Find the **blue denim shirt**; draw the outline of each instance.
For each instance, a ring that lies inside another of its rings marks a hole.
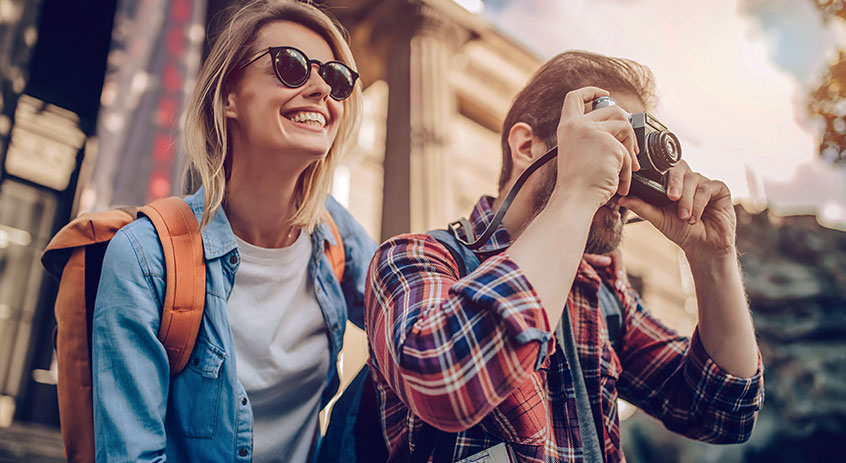
[[[206,269],[205,310],[192,356],[183,372],[171,378],[165,349],[157,338],[165,289],[163,251],[150,219],[142,218],[120,229],[109,244],[104,259],[92,324],[92,368],[96,458],[98,462],[250,462],[252,458],[253,427],[250,401],[238,379],[233,340],[227,315],[226,304],[233,286],[240,259],[234,235],[222,208],[202,232]],[[363,292],[367,268],[376,246],[363,229],[331,196],[326,205],[340,232],[346,254],[346,264],[343,281],[339,284],[324,253],[325,241],[336,242],[327,224],[318,225],[311,237],[313,248],[307,271],[313,280],[317,300],[324,314],[330,341],[330,364],[327,385],[322,393],[321,409],[338,390],[337,357],[341,349],[347,318],[360,327],[363,322]],[[185,198],[199,220],[204,206],[204,190]]]

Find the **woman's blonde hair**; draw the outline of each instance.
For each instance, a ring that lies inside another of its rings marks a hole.
[[[229,138],[224,110],[224,100],[228,89],[233,84],[230,80],[249,56],[257,52],[253,45],[257,33],[264,25],[277,21],[291,21],[312,29],[327,41],[336,59],[355,69],[355,63],[347,41],[347,31],[333,18],[312,4],[290,0],[256,0],[227,8],[224,25],[200,71],[195,88],[188,102],[182,121],[184,143],[188,158],[188,167],[200,180],[205,190],[205,201],[201,227],[206,227],[224,202],[227,176],[225,165],[229,147]],[[327,155],[306,168],[297,181],[295,196],[297,210],[291,225],[302,227],[310,234],[326,214],[325,202],[341,152],[354,132],[361,114],[361,85],[359,80],[352,95],[343,101],[344,117],[340,120],[337,136]]]

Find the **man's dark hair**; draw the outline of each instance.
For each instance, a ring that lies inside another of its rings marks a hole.
[[[651,70],[647,67],[628,59],[610,57],[582,51],[569,51],[556,56],[543,65],[516,97],[505,119],[501,137],[503,161],[499,184],[500,191],[504,189],[511,175],[513,166],[508,138],[512,126],[521,121],[532,127],[533,133],[550,148],[556,144],[556,130],[560,117],[562,104],[567,93],[586,86],[596,86],[609,91],[630,93],[639,97],[647,108],[653,107],[655,98],[654,80]]]

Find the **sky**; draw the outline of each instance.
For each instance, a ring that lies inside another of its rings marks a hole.
[[[727,182],[735,198],[750,207],[767,197],[769,209],[781,213],[817,213],[820,223],[846,229],[846,170],[821,161],[817,153],[818,133],[804,110],[807,89],[816,84],[836,55],[837,46],[846,47],[846,26],[834,21],[826,26],[811,0],[711,0],[704,2],[683,2],[668,0],[486,0],[481,13],[506,33],[546,58],[569,49],[580,49],[633,59],[652,68],[657,82],[659,102],[654,115],[680,137],[686,161],[706,176]]]

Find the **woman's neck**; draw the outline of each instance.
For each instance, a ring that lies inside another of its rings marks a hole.
[[[259,247],[272,248],[286,247],[294,243],[299,235],[299,227],[292,226],[292,220],[297,211],[297,205],[295,196],[297,180],[306,167],[299,168],[257,165],[252,168],[237,161],[235,156],[227,184],[225,200],[223,206],[234,233],[241,239]]]

